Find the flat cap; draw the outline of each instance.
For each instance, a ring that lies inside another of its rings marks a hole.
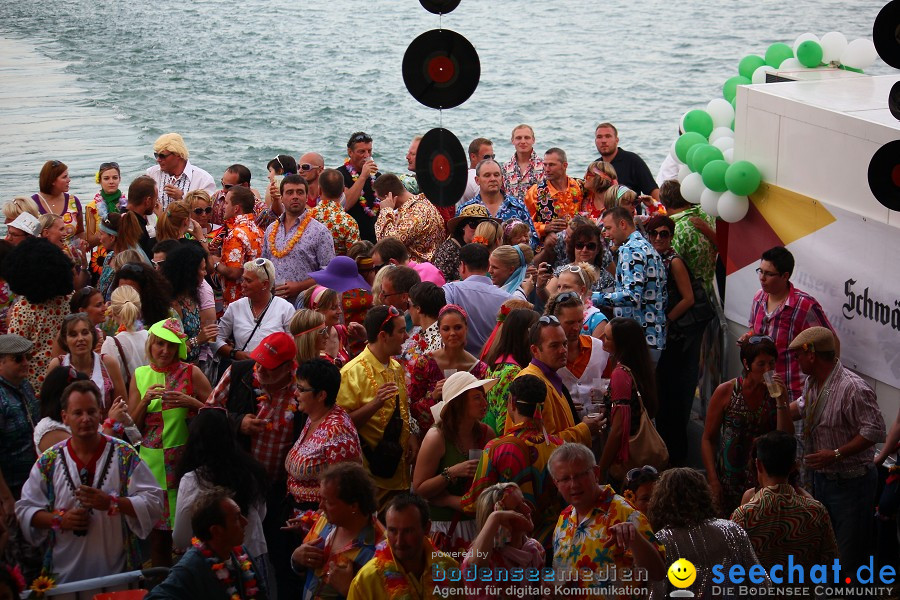
[[[835,340],[831,329],[819,326],[804,329],[789,345],[789,349],[801,348],[806,351],[821,352],[835,351]]]
[[[30,352],[34,346],[33,342],[17,334],[5,334],[0,336],[0,354],[4,355],[11,354],[22,354]]]

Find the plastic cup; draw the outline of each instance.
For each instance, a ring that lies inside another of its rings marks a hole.
[[[469,460],[480,460],[480,459],[482,455],[483,451],[478,449],[470,449],[468,452],[468,456]]]
[[[775,371],[773,370],[764,373],[763,378],[768,390],[769,395],[774,398],[778,398],[781,394],[781,387],[774,381]]]

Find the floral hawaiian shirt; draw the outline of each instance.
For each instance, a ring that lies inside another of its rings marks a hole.
[[[458,562],[449,556],[435,549],[430,540],[426,538],[424,544],[425,566],[421,575],[417,577],[407,571],[395,560],[389,543],[385,540],[377,546],[374,557],[357,573],[352,582],[347,596],[347,600],[428,600],[436,598],[460,598],[464,596],[461,583],[458,577],[451,578],[449,571],[454,570],[458,573]]]
[[[536,152],[532,151],[532,153],[529,164],[524,173],[521,171],[515,153],[512,157],[509,162],[504,165],[502,169],[503,173],[504,189],[506,193],[515,197],[521,201],[524,201],[527,190],[533,185],[540,183],[544,180],[543,175],[543,160],[537,156]]]
[[[647,538],[665,561],[665,549],[656,538],[647,518],[614,492],[610,486],[604,484],[600,490],[596,505],[587,516],[579,521],[574,507],[569,506],[560,514],[553,537],[553,567],[557,574],[565,572],[571,575],[566,585],[571,586],[576,584],[583,588],[590,587],[600,588],[608,586],[612,583],[625,587],[640,588],[639,574],[634,571],[634,558],[631,551],[617,545],[615,533],[609,528],[619,523],[629,522],[634,524],[638,534]],[[574,570],[580,571],[585,569],[600,574],[591,581],[586,581],[585,577],[572,574]],[[619,594],[614,596],[608,595],[603,597],[623,599],[640,598],[644,595]]]
[[[210,222],[217,225],[224,224],[225,200],[225,194],[224,190],[219,190],[211,197],[212,205],[212,210],[210,218]],[[258,226],[263,230],[274,220],[275,216],[262,199],[256,197],[254,208],[255,220]]]
[[[417,262],[427,262],[431,260],[437,247],[444,241],[446,234],[443,218],[434,205],[421,194],[408,199],[398,210],[380,210],[375,224],[376,236],[379,241],[387,237],[394,237],[402,241],[409,251],[410,258]]]
[[[567,187],[563,190],[556,189],[549,180],[545,180],[529,188],[525,195],[524,202],[532,217],[538,236],[543,237],[546,224],[556,218],[561,218],[567,221],[577,213],[583,201],[584,191],[583,184],[580,180],[568,178]]]
[[[254,214],[242,214],[235,217],[227,225],[228,231],[223,240],[221,260],[227,267],[243,267],[244,263],[256,259],[262,255],[263,233],[254,221]],[[225,306],[241,297],[239,283],[235,280],[223,279],[223,301]]]
[[[688,209],[670,216],[675,222],[674,234],[671,245],[684,260],[693,275],[702,280],[708,297],[714,298],[713,289],[715,282],[715,265],[717,250],[710,240],[697,229],[689,220],[693,217],[699,217],[715,230],[715,220],[704,212],[699,205],[692,205]]]
[[[665,309],[668,298],[666,269],[659,254],[638,231],[634,231],[619,249],[616,271],[616,291],[604,294],[594,293],[593,299],[596,306],[613,306],[615,315],[632,318],[642,325],[648,345],[651,349],[665,349],[666,318]]]
[[[313,210],[313,217],[329,229],[334,241],[334,251],[335,255],[345,256],[352,245],[360,240],[359,227],[355,219],[345,212],[338,203],[332,200],[321,200]]]
[[[516,219],[528,224],[531,230],[531,238],[530,245],[535,249],[538,245],[538,238],[530,214],[523,201],[511,195],[506,195],[496,214],[492,216],[502,221],[506,221],[510,219]],[[484,205],[480,192],[475,197],[456,206],[456,216],[460,215],[462,209],[467,206],[474,204]]]

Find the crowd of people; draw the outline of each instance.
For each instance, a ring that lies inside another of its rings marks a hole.
[[[741,375],[724,382],[716,357],[723,353],[715,221],[682,197],[674,173],[660,172],[658,185],[640,156],[619,147],[616,127],[604,122],[594,130],[599,156],[580,177],[570,177],[564,149],[536,153],[534,129],[524,124],[512,129],[510,161],[498,161],[490,139],[472,140],[466,193],[452,206],[435,206],[420,190],[414,169],[419,137],[411,140],[406,174],[381,173],[372,157],[373,137],[360,131],[349,137],[345,162],[332,170],[317,153],[272,158],[264,186],[256,189],[247,165],[228,166],[219,181],[192,163],[181,135],[163,134],[152,147],[157,164],[125,184],[117,162],[99,165],[96,196],[86,204],[70,192],[67,165],[52,159],[40,170],[38,192],[3,205],[8,235],[0,245],[0,584],[15,593],[120,573],[147,563],[172,569],[149,598],[428,598],[457,593],[470,598],[531,597],[528,578],[493,586],[440,575],[457,568],[574,573],[538,596],[569,596],[565,586],[591,588],[602,597],[666,597],[668,564],[685,557],[697,567],[697,595],[710,598],[713,565],[824,564],[837,557],[849,568],[875,560],[896,566],[900,473],[892,472],[880,496],[878,466],[900,449],[900,414],[888,433],[872,388],[840,362],[840,341],[816,299],[792,285],[793,256],[781,246],[763,253],[757,271],[760,283],[740,344]],[[701,444],[703,471],[690,468],[688,427],[700,379],[713,383]]]

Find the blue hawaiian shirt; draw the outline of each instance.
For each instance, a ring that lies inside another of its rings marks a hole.
[[[33,433],[35,422],[39,419],[40,407],[30,383],[24,381],[19,385],[15,385],[0,376],[0,469],[15,499],[18,499],[23,485],[27,479],[37,457],[33,443]]]
[[[506,195],[495,217],[501,221],[505,221],[509,219],[517,219],[527,224],[531,231],[530,244],[533,249],[537,248],[539,244],[539,240],[530,214],[523,201],[511,195]],[[456,216],[460,215],[462,209],[466,206],[474,204],[479,204],[484,205],[479,192],[476,196],[469,200],[457,205],[456,212]]]
[[[641,324],[644,329],[649,348],[661,350],[665,348],[667,289],[667,280],[666,269],[661,257],[646,239],[638,231],[634,231],[619,249],[616,271],[616,291],[604,294],[596,293],[591,297],[596,306],[613,306],[615,316],[629,317]]]

